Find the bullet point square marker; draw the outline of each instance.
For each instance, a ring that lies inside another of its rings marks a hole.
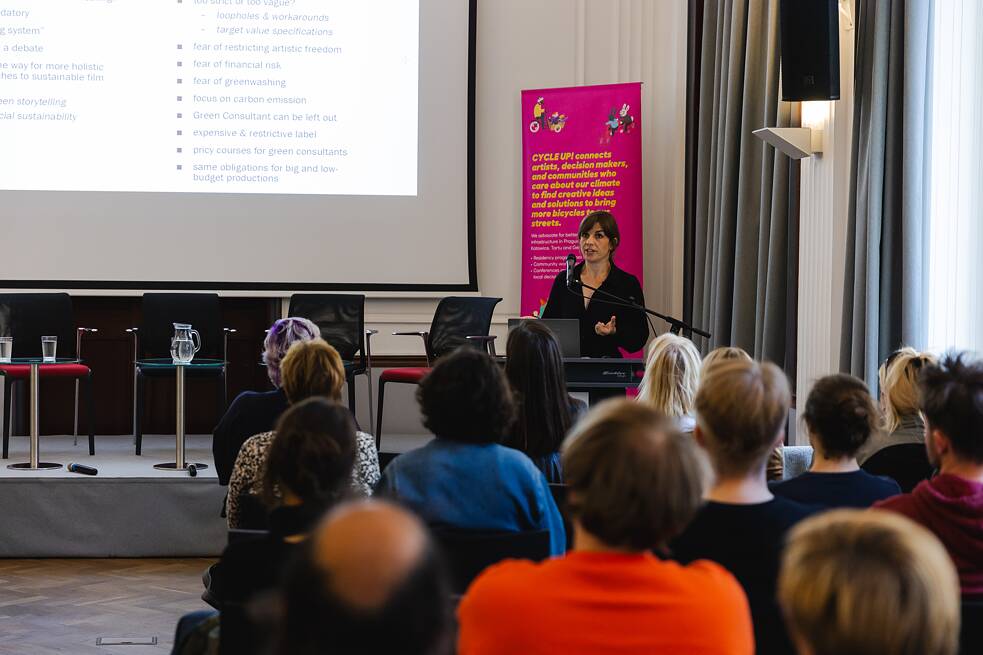
[[[180,78],[179,78],[176,80],[177,84],[182,84],[183,80]]]
[[[181,153],[183,152],[183,148],[179,147],[175,149],[177,153]]]
[[[180,67],[182,66],[182,62],[181,61],[177,61],[177,66]]]
[[[177,49],[179,50],[183,49],[183,45],[181,44],[177,44]]]
[[[183,99],[183,97],[181,96],[177,96],[176,98],[178,102],[181,102]]]
[[[179,136],[183,135],[182,134],[182,130],[177,130],[176,134]]]
[[[182,170],[182,165],[178,164],[176,167],[177,170]]]
[[[182,118],[182,113],[177,113],[177,115],[176,115],[178,119]]]

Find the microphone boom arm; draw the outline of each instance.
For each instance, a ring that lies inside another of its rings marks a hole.
[[[652,310],[630,299],[625,299],[596,287],[584,283],[580,278],[576,280],[580,285],[617,301],[617,303],[612,303],[634,308],[647,314],[658,318],[664,321],[670,325],[670,332],[681,333],[681,332],[694,333],[710,340],[711,334],[703,330],[694,327],[686,323],[681,320]]]

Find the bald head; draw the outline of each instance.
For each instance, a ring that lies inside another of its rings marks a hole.
[[[342,503],[323,519],[285,577],[283,589],[286,603],[284,621],[279,629],[277,655],[320,655],[327,648],[336,655],[436,655],[447,652],[452,642],[452,614],[449,603],[449,588],[444,571],[423,524],[410,513],[388,502],[372,500]]]
[[[379,501],[361,501],[345,504],[327,515],[314,534],[312,555],[315,567],[322,571],[329,587],[329,592],[345,604],[356,610],[374,610],[384,605],[393,594],[418,566],[428,550],[428,538],[424,527],[418,519],[406,511],[391,503]]]

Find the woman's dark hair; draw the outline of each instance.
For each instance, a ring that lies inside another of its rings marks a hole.
[[[596,225],[600,227],[611,242],[611,259],[613,259],[615,251],[620,244],[620,232],[615,218],[611,212],[601,210],[591,212],[582,220],[578,229],[578,237],[583,237],[589,234],[590,230]]]
[[[424,425],[437,437],[455,441],[478,443],[501,442],[511,426],[514,414],[514,404],[504,373],[499,365],[487,354],[468,346],[463,346],[439,360],[418,386],[417,396],[424,418]]]
[[[836,374],[820,378],[813,387],[806,401],[803,417],[812,435],[818,439],[828,458],[853,457],[878,427],[879,414],[867,387],[859,378],[844,374]]]
[[[304,400],[290,407],[280,418],[275,429],[275,436],[268,452],[263,472],[263,496],[267,504],[275,505],[279,496],[278,490],[287,489],[307,504],[319,504],[325,507],[335,501],[349,487],[356,454],[356,428],[350,412],[347,408],[318,397]]]
[[[564,438],[572,423],[569,398],[564,377],[563,363],[559,345],[552,331],[540,322],[523,321],[510,332],[507,343],[507,357],[505,371],[516,401],[516,420],[505,444],[534,457],[549,455],[559,450]]]

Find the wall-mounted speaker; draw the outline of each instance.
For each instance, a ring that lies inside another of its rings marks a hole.
[[[786,101],[833,100],[840,98],[838,0],[780,0],[780,41],[782,84],[782,99]]]

